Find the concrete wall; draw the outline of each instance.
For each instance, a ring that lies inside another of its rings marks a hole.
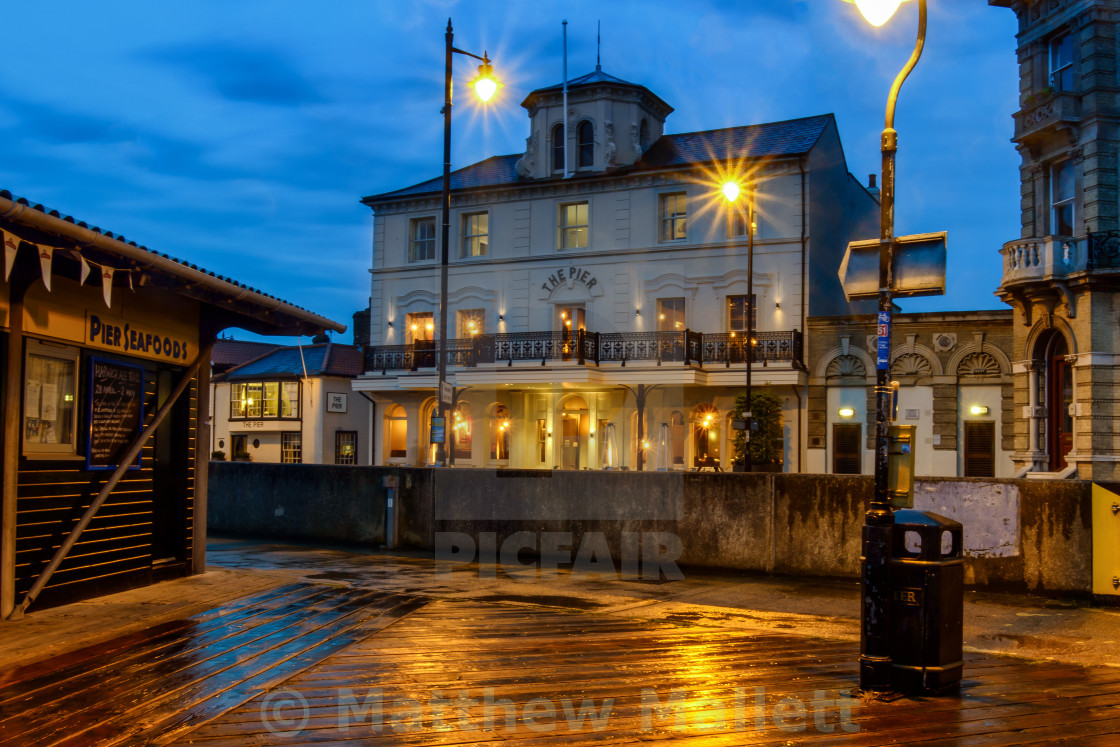
[[[670,533],[680,539],[679,566],[837,577],[858,576],[863,515],[873,480],[865,476],[777,474],[633,473],[590,471],[376,468],[246,463],[211,463],[209,527],[213,532],[378,545],[385,539],[385,475],[398,476],[399,542],[405,546],[434,550],[439,532],[458,532],[477,540],[493,532],[498,546],[516,532],[533,532],[540,552],[542,532],[571,533],[570,550],[561,547],[558,553],[575,555],[584,537],[599,532],[616,563],[624,555],[624,533]],[[1001,590],[1090,594],[1092,539],[1089,483],[999,479],[931,478],[917,483],[916,508],[933,511],[964,523],[967,584]]]

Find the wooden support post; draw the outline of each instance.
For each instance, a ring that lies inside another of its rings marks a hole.
[[[209,340],[202,345],[202,351],[199,356],[202,362],[199,366],[197,378],[198,393],[197,398],[197,419],[194,456],[195,464],[193,525],[191,555],[191,574],[205,573],[206,563],[208,481],[208,468],[211,450],[210,432],[212,427],[210,420],[211,368],[210,364],[215,338],[211,336]]]
[[[9,331],[6,352],[4,390],[2,508],[0,512],[0,619],[6,619],[15,608],[15,581],[18,472],[19,468],[22,386],[24,293],[31,284],[22,268],[18,263],[11,277],[9,303]]]

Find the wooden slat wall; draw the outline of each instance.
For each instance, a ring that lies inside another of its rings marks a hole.
[[[142,450],[142,469],[127,471],[44,589],[35,606],[49,605],[149,583],[152,575],[153,515],[154,501],[158,500],[153,485],[155,467],[153,441],[149,441]],[[26,592],[111,475],[111,471],[86,471],[83,461],[21,460],[17,506],[16,580],[18,598]],[[197,380],[193,380],[189,390],[182,395],[189,398],[189,453],[174,456],[188,462],[185,516],[177,518],[181,555],[188,568],[193,536],[194,495],[194,451],[197,416]],[[145,373],[145,427],[153,420],[157,409],[156,370],[150,366]],[[85,407],[85,390],[79,400]],[[80,427],[85,421],[84,410],[81,414]],[[84,435],[78,441],[84,450]]]

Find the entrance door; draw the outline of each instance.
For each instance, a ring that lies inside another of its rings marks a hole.
[[[186,544],[184,538],[184,529],[188,496],[190,453],[191,445],[188,432],[190,413],[189,391],[181,395],[157,430],[153,438],[153,523],[152,558],[154,563],[178,561],[185,558]],[[179,369],[173,370],[161,369],[157,375],[157,409],[165,403],[182,373]]]
[[[1073,429],[1072,417],[1070,411],[1073,400],[1072,368],[1065,359],[1067,349],[1064,339],[1059,337],[1053,345],[1048,363],[1047,378],[1048,452],[1050,456],[1050,471],[1060,471],[1067,467],[1065,456],[1072,449]]]
[[[562,469],[570,469],[577,470],[584,466],[586,461],[586,441],[589,429],[589,414],[585,411],[564,411],[561,417],[561,454],[560,465]]]

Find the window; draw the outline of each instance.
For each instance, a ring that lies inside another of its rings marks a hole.
[[[964,477],[994,477],[995,465],[995,423],[991,421],[965,421],[964,426]]]
[[[300,432],[283,432],[281,435],[281,463],[302,463],[302,444]]]
[[[557,318],[560,331],[574,331],[586,329],[585,320],[585,310],[583,306],[567,306],[557,308]]]
[[[1073,45],[1073,37],[1069,34],[1064,34],[1050,39],[1049,52],[1049,85],[1056,91],[1074,91]]]
[[[50,345],[29,339],[26,351],[23,418],[23,453],[76,454],[76,415],[78,351],[73,348]]]
[[[728,234],[729,238],[744,238],[748,236],[747,232],[748,210],[746,205],[741,205],[737,202],[729,209],[728,218]],[[758,225],[758,216],[756,211],[752,225],[754,237],[757,238],[759,234]]]
[[[386,412],[386,420],[388,432],[387,441],[389,458],[405,458],[407,454],[407,418],[404,409],[399,405],[394,405]]]
[[[639,137],[639,145],[643,153],[650,147],[650,128],[647,120],[643,119],[640,124]]]
[[[588,202],[559,205],[559,212],[557,245],[559,249],[577,249],[588,248]]]
[[[466,214],[462,216],[462,241],[460,253],[460,257],[464,258],[469,257],[486,256],[488,245],[488,212]]]
[[[274,382],[231,382],[230,393],[230,419],[279,419],[299,417],[299,402],[300,382],[296,381]]]
[[[833,426],[833,467],[832,472],[838,474],[861,474],[861,450],[862,424],[836,423]]]
[[[434,317],[432,312],[406,313],[405,344],[411,344],[417,341],[429,341],[434,339]]]
[[[337,431],[335,441],[335,464],[342,465],[355,465],[357,462],[356,456],[357,440],[357,431]]]
[[[551,142],[552,170],[561,172],[565,170],[564,145],[564,128],[563,124],[557,124],[552,129]]]
[[[491,423],[491,439],[490,458],[494,460],[509,460],[509,449],[511,422],[509,410],[504,405],[499,405],[495,408]]]
[[[682,296],[675,298],[665,298],[657,299],[658,331],[680,331],[686,329],[685,318],[685,300]]]
[[[748,312],[750,315],[750,329],[757,330],[757,320],[755,303],[748,301],[748,297],[743,295],[728,296],[728,314],[727,327],[728,331],[733,333],[744,332],[748,331]],[[752,297],[751,301],[755,301],[756,297]]]
[[[685,192],[664,194],[660,196],[660,214],[661,226],[660,241],[666,241],[682,240],[687,238],[687,198]]]
[[[580,122],[577,128],[578,148],[578,167],[589,167],[593,166],[594,160],[594,131],[593,126],[590,121],[585,120]]]
[[[538,461],[544,464],[547,460],[547,442],[548,436],[547,421],[544,419],[537,419],[536,424],[536,429],[538,452]]]
[[[458,337],[463,338],[469,338],[476,335],[485,333],[485,311],[482,309],[468,309],[457,311]]]
[[[472,455],[472,426],[471,409],[468,403],[460,403],[452,415],[452,427],[451,431],[453,455],[455,459],[470,459]]]
[[[408,262],[414,262],[435,259],[435,234],[436,222],[434,217],[411,219],[409,229],[409,247]]]
[[[1075,236],[1075,213],[1074,196],[1075,188],[1072,161],[1065,160],[1051,165],[1050,183],[1052,208],[1051,213],[1051,235],[1068,236]]]

